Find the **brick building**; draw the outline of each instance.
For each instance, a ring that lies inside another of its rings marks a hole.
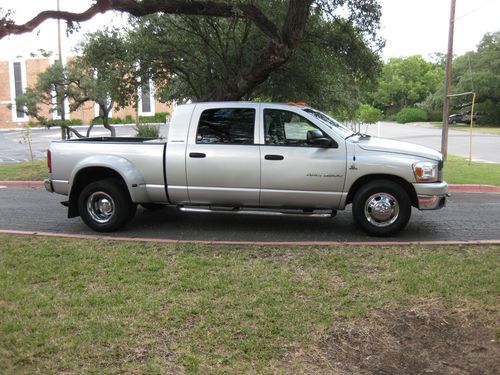
[[[35,85],[38,74],[42,72],[55,62],[49,58],[31,58],[29,59],[19,58],[7,61],[0,61],[0,128],[7,128],[25,126],[30,120],[35,121],[16,109],[15,104],[15,97],[23,92],[28,87]],[[149,90],[143,90],[139,104],[139,116],[151,116],[158,112],[171,112],[171,106],[164,103],[161,103],[154,98],[154,92],[150,83]],[[89,124],[98,114],[98,106],[91,102],[83,104],[77,111],[66,114],[66,119],[78,119],[82,120],[83,124]],[[110,117],[119,117],[123,119],[129,114],[135,120],[136,112],[135,108],[127,107],[117,111],[113,110]],[[50,111],[49,107],[45,105],[41,105],[42,115],[48,118],[59,119],[58,114]],[[13,104],[12,110],[7,108],[7,104]]]

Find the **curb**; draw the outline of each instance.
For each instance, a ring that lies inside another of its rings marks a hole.
[[[453,185],[449,185],[449,191],[452,192],[467,192],[476,193],[489,192],[496,193],[500,192],[500,186],[486,185],[460,184],[462,185],[456,184],[451,184]]]
[[[349,246],[374,246],[378,247],[391,246],[459,246],[480,245],[484,246],[493,245],[500,245],[500,240],[480,240],[458,241],[402,241],[364,242],[360,241],[356,242],[331,242],[325,241],[279,242],[261,241],[263,242],[241,241],[196,240],[180,240],[149,238],[127,237],[118,237],[94,235],[70,234],[65,234],[49,232],[23,231],[13,230],[0,230],[0,234],[63,238],[87,240],[101,240],[119,242],[154,243],[165,244],[194,244],[250,246]]]
[[[487,185],[471,184],[450,184],[448,188],[449,192],[476,193],[500,193],[500,186]],[[0,181],[0,186],[11,187],[44,187],[44,181]]]
[[[0,186],[11,187],[44,187],[44,182],[42,181],[0,181]]]

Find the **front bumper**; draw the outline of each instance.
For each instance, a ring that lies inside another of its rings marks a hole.
[[[445,182],[436,182],[434,183],[413,183],[416,192],[418,204],[418,209],[423,210],[434,210],[439,209],[444,207],[446,203],[446,198],[450,196],[448,193],[448,184]]]

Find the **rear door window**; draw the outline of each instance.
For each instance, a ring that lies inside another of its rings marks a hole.
[[[196,138],[196,144],[254,144],[255,113],[255,109],[251,108],[219,108],[215,109],[209,109],[202,112],[198,126]]]

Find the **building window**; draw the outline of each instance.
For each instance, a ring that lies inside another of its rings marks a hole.
[[[146,115],[146,116],[155,114],[154,101],[153,90],[153,86],[151,80],[148,80],[146,83],[141,85],[139,94],[139,115]]]
[[[16,61],[12,63],[11,78],[10,76],[11,86],[11,96],[13,104],[13,121],[27,120],[27,116],[22,110],[22,108],[17,108],[15,101],[16,98],[24,93],[25,86],[26,82],[25,71],[24,63],[20,61]]]

